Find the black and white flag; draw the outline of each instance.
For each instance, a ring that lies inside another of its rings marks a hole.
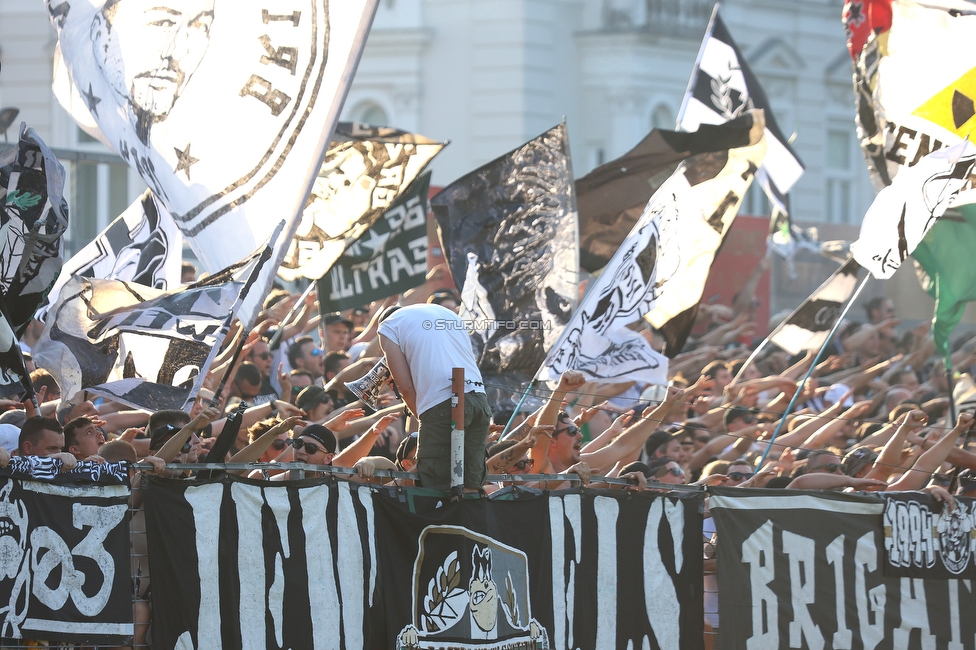
[[[68,207],[63,195],[66,171],[33,129],[22,125],[18,144],[0,154],[0,397],[23,392],[33,395],[21,350],[17,342],[58,276],[63,262],[63,237],[68,225]]]
[[[55,91],[61,103],[82,127],[114,149],[143,178],[158,200],[167,208],[206,272],[214,273],[239,261],[265,242],[283,217],[287,222],[273,258],[253,295],[264,296],[296,229],[329,144],[370,27],[378,0],[297,0],[285,6],[250,0],[194,0],[147,5],[120,0],[45,0],[59,40]]]
[[[852,258],[839,268],[786,319],[768,336],[769,340],[793,356],[805,350],[819,350],[823,345],[858,283],[861,266]]]
[[[0,634],[4,639],[31,639],[62,640],[83,645],[122,645],[133,633],[129,551],[128,485],[68,485],[0,477],[0,516],[5,524],[0,529]]]
[[[890,523],[883,518],[887,497],[803,491],[712,488],[709,506],[716,525],[720,628],[723,648],[848,648],[888,650],[907,648],[951,648],[969,650],[976,648],[976,593],[968,579],[946,579],[937,573],[931,577],[892,577],[887,571],[885,529]],[[912,519],[894,524],[910,534],[897,540],[911,556],[928,561],[934,555],[925,544],[942,533],[924,528],[932,520]],[[971,553],[972,537],[965,538],[962,530],[946,531],[954,539],[952,553]],[[921,499],[922,494],[914,492],[906,501]]]
[[[679,352],[694,319],[686,317],[698,304],[715,253],[734,219],[739,205],[765,152],[761,112],[754,110],[724,127],[752,131],[749,145],[717,154],[701,154],[683,162],[651,198],[636,226],[587,293],[560,340],[550,351],[538,378],[555,381],[564,370],[580,370],[589,380],[607,380],[624,377],[654,384],[667,384],[667,357],[653,350],[647,340],[628,327],[643,317],[666,335],[669,355]]]
[[[885,575],[891,576],[933,579],[976,578],[976,548],[973,541],[976,537],[976,499],[955,496],[955,508],[951,509],[928,493],[918,492],[883,493],[884,503],[883,523],[885,556]]]
[[[915,249],[935,223],[953,203],[959,193],[970,185],[970,176],[976,164],[976,147],[967,139],[953,146],[928,154],[912,167],[903,168],[889,185],[879,192],[863,219],[858,240],[851,244],[851,253],[858,262],[870,271],[875,278],[884,279],[891,277],[904,261]]]
[[[771,201],[786,209],[783,198],[802,175],[804,166],[773,118],[770,103],[762,87],[718,14],[717,4],[704,37],[699,56],[679,113],[678,126],[683,130],[694,131],[702,124],[722,124],[751,109],[761,109],[765,112],[767,152],[766,158],[756,177],[766,191]]]
[[[167,388],[159,390],[165,396],[175,387],[185,387],[207,366],[206,361],[226,333],[224,324],[233,309],[238,308],[243,289],[263,258],[267,246],[238,264],[184,288],[167,292],[127,282],[73,276],[63,287],[57,303],[52,306],[43,332],[33,351],[35,363],[55,375],[64,395],[71,397],[78,391],[111,381],[138,378]],[[130,403],[140,408],[148,405]]]
[[[60,290],[72,275],[92,278],[122,280],[162,290],[178,288],[181,283],[182,235],[165,207],[154,199],[151,190],[147,190],[100,234],[65,263],[57,280],[47,297],[46,306],[38,311],[38,318],[44,319],[50,305],[56,302]]]
[[[151,478],[145,496],[152,585],[155,648],[187,650],[225,647],[398,650],[508,650],[588,648],[702,649],[702,618],[701,493],[639,494],[616,491],[554,493],[503,502],[485,499],[446,505],[428,492],[408,488],[402,503],[395,494],[345,482],[316,479],[278,484],[228,477],[218,480],[188,482]]]
[[[363,237],[367,232],[414,182],[446,144],[397,129],[352,123],[339,123],[298,228],[277,275],[288,282],[303,277],[316,280],[323,277],[348,248]]]
[[[345,251],[328,273],[318,280],[319,311],[326,314],[364,305],[421,285],[426,281],[427,267],[427,199],[430,176],[429,172],[422,174],[367,231]]]
[[[461,318],[467,322],[482,372],[492,374],[518,373],[530,379],[562,333],[572,314],[578,291],[578,242],[577,213],[566,124],[562,124],[453,182],[430,200],[438,224],[439,235],[462,301]]]

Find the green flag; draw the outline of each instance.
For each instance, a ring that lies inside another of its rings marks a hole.
[[[948,212],[936,222],[912,254],[929,277],[920,277],[921,285],[936,301],[932,330],[936,346],[940,353],[948,359],[950,334],[962,316],[967,302],[976,300],[976,265],[971,263],[976,249],[976,205],[964,205]]]

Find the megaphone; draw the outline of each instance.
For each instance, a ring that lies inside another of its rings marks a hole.
[[[362,401],[374,410],[380,410],[378,399],[384,387],[392,375],[384,359],[380,359],[366,375],[356,381],[345,382],[345,386]]]

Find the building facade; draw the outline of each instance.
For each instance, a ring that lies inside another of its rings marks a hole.
[[[379,8],[342,119],[395,126],[451,143],[432,164],[434,185],[443,185],[566,119],[576,176],[632,148],[652,127],[673,128],[713,5],[712,0],[379,0]],[[720,14],[766,91],[781,129],[791,138],[807,170],[790,195],[796,222],[818,225],[843,238],[856,237],[856,227],[874,195],[855,137],[850,63],[841,22],[842,0],[726,0]],[[0,0],[0,107],[15,106],[48,143],[66,154],[70,167],[69,201],[72,207],[72,249],[82,245],[145,188],[136,175],[110,156],[111,152],[81,132],[54,99],[50,87],[56,41],[41,0]],[[829,273],[829,262],[824,271],[791,283],[774,278],[772,310],[792,304]],[[744,214],[768,214],[768,204],[755,187],[742,208]],[[905,290],[917,302],[910,279],[867,294]]]

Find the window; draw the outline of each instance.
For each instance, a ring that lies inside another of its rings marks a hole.
[[[659,104],[654,110],[651,119],[651,124],[652,128],[668,130],[674,130],[676,122],[671,110],[665,104]]]
[[[357,106],[353,113],[353,121],[375,126],[388,126],[390,121],[386,112],[382,107],[373,102],[365,102]]]
[[[827,134],[825,162],[825,217],[828,222],[837,223],[851,223],[854,216],[851,174],[852,158],[852,140],[850,132],[837,130],[830,130]]]

